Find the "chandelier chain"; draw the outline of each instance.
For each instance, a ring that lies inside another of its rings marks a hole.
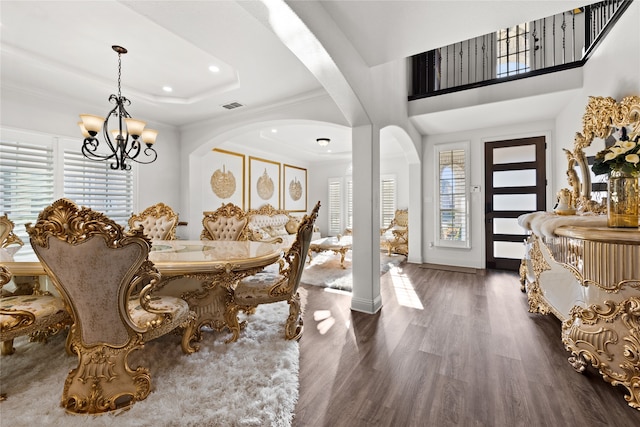
[[[121,53],[118,53],[118,94],[118,98],[121,98]]]

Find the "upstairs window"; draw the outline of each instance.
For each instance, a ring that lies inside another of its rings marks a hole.
[[[524,23],[510,28],[504,29],[497,32],[496,47],[497,68],[496,73],[496,78],[506,77],[528,72],[530,71],[530,63],[529,54],[530,50],[529,31],[529,23]]]

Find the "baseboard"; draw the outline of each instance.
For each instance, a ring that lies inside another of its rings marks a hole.
[[[443,270],[448,271],[465,273],[474,274],[480,274],[484,275],[486,270],[467,267],[445,265],[426,263],[420,264],[420,268],[428,269]]]

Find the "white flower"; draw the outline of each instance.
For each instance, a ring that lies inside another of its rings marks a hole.
[[[626,141],[621,141],[621,144],[620,144],[622,151],[620,152],[627,152],[636,147],[636,143],[633,141],[630,140]]]
[[[637,165],[640,160],[640,156],[637,154],[629,154],[625,156],[625,161],[632,163],[635,165]]]
[[[604,159],[605,163],[607,161],[612,160],[617,157],[617,153],[611,152],[613,151],[609,151],[605,154]]]
[[[614,157],[624,152],[623,150],[620,146],[616,145],[615,145],[611,147],[610,146],[609,151],[614,154]]]

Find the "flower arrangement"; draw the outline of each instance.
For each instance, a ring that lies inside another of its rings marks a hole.
[[[609,174],[613,171],[619,171],[636,176],[640,174],[640,146],[639,137],[636,137],[631,141],[627,135],[626,128],[621,128],[621,137],[615,144],[603,150],[596,154],[594,163],[592,169],[595,175]]]

